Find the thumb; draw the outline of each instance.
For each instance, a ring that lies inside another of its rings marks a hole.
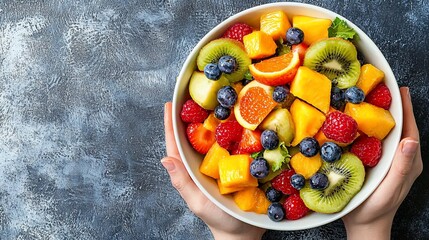
[[[185,167],[181,161],[175,158],[171,157],[166,157],[161,160],[161,163],[167,171],[170,177],[171,182],[173,186],[187,203],[191,207],[199,204],[198,202],[201,198],[197,195],[202,194],[197,187],[190,177]]]
[[[415,156],[418,150],[419,144],[419,142],[409,137],[402,139],[397,149],[392,165],[392,169],[393,169],[396,176],[397,177],[403,178],[407,178],[410,174],[413,168],[413,167]]]

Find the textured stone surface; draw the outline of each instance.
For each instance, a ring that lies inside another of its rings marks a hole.
[[[211,235],[204,223],[193,215],[170,183],[166,172],[159,163],[165,152],[163,129],[163,103],[171,100],[177,74],[188,53],[210,29],[231,15],[247,8],[271,1],[185,1],[92,0],[82,1],[27,0],[23,1],[0,1],[0,137],[0,239],[210,239]],[[386,1],[351,1],[305,1],[327,8],[346,17],[355,23],[371,37],[385,55],[401,85],[410,85],[420,132],[424,159],[428,158],[429,127],[427,123],[429,82],[429,52],[426,48],[428,43],[429,5],[427,1],[418,0]],[[429,181],[428,170],[424,171],[396,216],[392,233],[392,239],[428,239],[429,191],[425,184]],[[345,233],[341,220],[331,224],[306,231],[288,232],[268,231],[264,239],[344,239]]]

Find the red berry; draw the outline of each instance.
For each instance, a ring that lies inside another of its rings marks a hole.
[[[226,121],[228,122],[223,122],[219,124],[216,128],[215,135],[216,140],[220,146],[230,151],[236,148],[237,148],[242,136],[243,128],[237,121]]]
[[[390,108],[391,103],[392,99],[390,91],[387,86],[383,83],[379,83],[371,92],[370,91],[366,97],[365,101],[376,106],[383,108],[387,110]]]
[[[374,137],[369,137],[365,135],[361,135],[355,140],[350,149],[350,152],[356,155],[363,163],[366,167],[373,167],[377,165],[381,158],[382,150],[382,141]]]
[[[303,201],[300,197],[299,194],[295,194],[290,196],[284,201],[283,208],[285,209],[285,213],[286,219],[292,220],[296,220],[301,218],[305,216],[309,211],[309,210],[306,206]]]
[[[208,116],[209,115],[208,111],[200,106],[194,101],[191,99],[189,100],[188,100],[183,104],[182,109],[180,114],[182,121],[186,122],[187,123],[200,123],[204,121]]]
[[[261,135],[261,131],[257,129],[252,131],[253,130],[245,129],[244,127],[241,139],[237,147],[237,148],[232,150],[232,154],[249,154],[261,151],[263,148],[260,139]]]
[[[330,113],[329,113],[326,119],[321,128],[326,137],[332,140],[342,143],[351,143],[355,139],[357,132],[357,122],[351,117],[339,111],[335,111]]]
[[[187,131],[186,131],[188,139],[194,149],[198,152],[202,154],[206,154],[210,148],[215,142],[215,133],[205,128],[203,124],[201,123],[190,123],[187,128]]]
[[[284,193],[284,194],[289,195],[299,193],[299,191],[292,186],[290,180],[291,176],[296,173],[295,172],[293,169],[289,169],[282,171],[280,174],[270,181],[273,188]]]
[[[243,36],[252,33],[253,29],[249,25],[242,23],[236,23],[227,29],[224,33],[222,37],[234,39],[238,41],[243,42]]]
[[[301,44],[292,45],[292,51],[296,51],[298,52],[301,63],[303,62],[305,55],[306,52],[308,48],[308,47],[309,46],[304,43],[299,43]]]

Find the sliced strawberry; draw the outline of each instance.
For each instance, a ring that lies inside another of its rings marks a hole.
[[[215,142],[216,141],[215,137],[215,133],[205,128],[202,123],[190,123],[187,128],[187,131],[186,131],[188,139],[194,149],[198,152],[202,154],[206,154],[210,148]]]
[[[303,62],[305,56],[306,50],[307,52],[308,46],[304,43],[299,43],[301,44],[292,45],[292,51],[294,51],[298,52],[301,63]]]
[[[249,154],[261,151],[263,148],[260,140],[261,132],[261,131],[257,129],[253,131],[248,129],[244,129],[242,135],[241,139],[237,147],[238,148],[236,148],[232,150],[232,154]]]

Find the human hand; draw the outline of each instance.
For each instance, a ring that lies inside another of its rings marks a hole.
[[[391,228],[395,214],[401,204],[407,195],[413,183],[423,170],[423,166],[419,142],[419,134],[414,115],[408,87],[403,87],[400,89],[403,107],[403,124],[402,139],[398,146],[391,166],[389,171],[384,179],[373,194],[361,205],[350,213],[342,218],[346,228],[348,239],[390,239]]]
[[[177,147],[174,136],[172,124],[172,106],[171,102],[165,103],[164,115],[165,133],[167,156],[161,160],[162,165],[165,167],[169,174],[172,184],[180,194],[187,204],[191,211],[205,222],[211,231],[215,239],[229,240],[230,239],[260,239],[266,230],[253,226],[249,225],[234,218],[223,211],[214,204],[202,193],[189,176],[186,169],[181,160]]]

